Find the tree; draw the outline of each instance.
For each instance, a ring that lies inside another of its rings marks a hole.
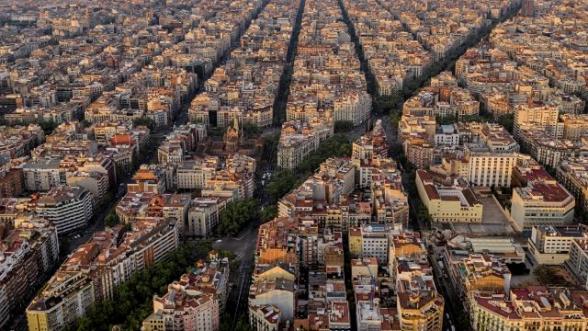
[[[497,118],[497,122],[501,125],[507,130],[511,133],[513,132],[514,122],[514,114],[506,114],[502,115]]]
[[[376,97],[373,103],[373,108],[375,113],[380,114],[387,114],[392,112],[395,110],[399,109],[403,101],[402,93],[399,91],[393,91],[392,95],[384,95]]]
[[[254,123],[249,122],[245,122],[242,126],[244,135],[248,138],[253,137],[259,136],[261,134],[262,130]]]
[[[156,264],[146,269],[133,274],[130,279],[116,288],[112,300],[104,300],[93,305],[89,308],[84,316],[65,328],[65,330],[85,330],[110,331],[114,325],[120,326],[122,330],[139,330],[143,320],[152,312],[152,298],[154,294],[163,295],[169,283],[177,279],[190,268],[195,260],[206,258],[207,254],[212,248],[212,241],[202,241],[195,243],[184,244],[169,254],[167,259]]]
[[[335,135],[323,141],[320,145],[318,149],[310,153],[296,168],[296,173],[304,177],[313,172],[319,167],[322,162],[331,157],[343,157],[351,155],[351,144],[348,138],[342,134],[335,134]]]
[[[565,278],[561,276],[557,269],[557,267],[544,265],[539,265],[534,269],[533,273],[537,278],[538,281],[544,285],[549,286],[572,286]]]
[[[87,128],[91,126],[92,124],[88,121],[84,119],[85,120],[80,121],[80,126],[83,128]]]
[[[235,327],[235,331],[251,331],[253,330],[249,324],[246,318],[242,317],[243,318],[239,319]]]
[[[46,135],[51,134],[53,131],[58,125],[53,119],[48,119],[50,120],[42,120],[38,122],[39,125],[43,130]]]
[[[113,200],[114,199],[113,194],[111,191],[107,192],[101,200],[98,205],[99,208],[108,206]]]
[[[456,116],[452,115],[448,115],[446,116],[437,116],[436,119],[436,123],[440,125],[445,125],[452,124],[457,122],[457,120]]]
[[[402,114],[401,112],[392,112],[389,117],[390,118],[390,122],[393,128],[394,127],[398,127],[399,122],[401,118]]]
[[[271,167],[275,166],[277,159],[277,150],[278,148],[280,135],[278,134],[269,136],[263,137],[263,141],[262,154],[264,156],[261,161],[262,164]],[[262,167],[260,168],[266,168]]]
[[[259,206],[257,200],[253,199],[245,199],[229,203],[226,207],[220,214],[220,221],[216,231],[221,235],[235,235],[246,225],[259,219]]]
[[[266,222],[276,217],[278,213],[278,210],[276,205],[271,205],[263,208],[261,212],[260,218],[262,222]]]
[[[151,130],[153,130],[155,127],[155,123],[151,118],[145,117],[141,117],[133,120],[133,126],[146,126]]]
[[[105,225],[109,227],[113,227],[118,224],[120,223],[120,219],[118,215],[112,209],[107,216],[105,218]]]
[[[291,171],[287,170],[282,170],[273,174],[272,178],[266,187],[266,190],[270,198],[271,203],[275,203],[286,194],[291,191],[294,187],[297,181],[296,177]]]
[[[352,130],[354,126],[354,125],[352,121],[348,121],[341,120],[334,122],[334,130],[336,133],[343,132],[347,132]]]

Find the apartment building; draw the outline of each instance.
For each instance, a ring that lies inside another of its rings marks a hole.
[[[270,279],[256,278],[249,289],[249,304],[250,316],[252,311],[255,312],[257,306],[271,305],[277,307],[280,312],[280,318],[286,320],[293,320],[294,316],[294,308],[295,304],[294,293],[294,283],[290,280],[282,278]]]
[[[4,165],[0,170],[0,197],[9,197],[18,196],[22,194],[24,190],[24,174],[22,168],[17,168]]]
[[[528,127],[539,128],[544,130],[553,137],[557,136],[557,131],[558,117],[559,113],[557,107],[538,103],[527,103],[529,104],[519,105],[514,109],[515,118],[514,119],[514,130],[515,136],[521,135],[521,129]]]
[[[29,203],[37,215],[50,221],[56,226],[57,231],[60,235],[85,228],[94,214],[94,202],[92,194],[84,188],[75,186],[60,186],[50,190],[46,193],[33,197]]]
[[[152,193],[158,193],[160,194],[165,193],[172,176],[168,175],[168,169],[152,165],[142,165],[135,173],[132,177],[130,182],[127,185],[127,191],[135,193],[147,192]]]
[[[588,241],[584,238],[574,238],[571,243],[568,262],[567,260],[566,265],[575,277],[580,285],[588,289]]]
[[[18,217],[12,222],[0,222],[0,328],[8,328],[7,322],[19,314],[21,307],[25,306],[41,285],[41,280],[58,264],[59,252],[58,234],[55,227],[48,220],[32,217]]]
[[[388,248],[389,242],[387,225],[377,224],[363,224],[360,228],[362,248],[360,256],[368,258],[373,257],[377,258],[378,263],[384,265],[388,264]]]
[[[582,239],[587,237],[586,228],[581,225],[560,226],[540,225],[536,225],[532,227],[531,236],[528,241],[529,251],[537,263],[549,265],[560,265],[564,263],[569,259],[572,242],[576,239]]]
[[[295,169],[309,154],[317,149],[321,142],[333,135],[333,125],[331,120],[324,121],[317,119],[311,122],[301,122],[291,121],[283,123],[278,148],[278,166],[285,169]]]
[[[276,306],[270,305],[265,305],[261,306],[258,306],[251,310],[250,308],[249,324],[254,330],[261,331],[278,331],[280,326],[281,320],[280,318],[281,312]]]
[[[588,158],[580,157],[575,158],[568,158],[562,161],[556,168],[556,177],[559,182],[566,187],[568,191],[572,194],[576,200],[578,205],[584,210],[588,210]]]
[[[479,114],[480,104],[469,91],[458,87],[459,86],[437,82],[438,86],[430,86],[420,90],[418,94],[407,100],[403,105],[402,111],[403,115],[423,116],[429,116],[442,119],[450,117],[459,120],[469,116],[475,116]]]
[[[209,237],[218,224],[220,220],[220,214],[225,207],[228,201],[226,198],[218,197],[202,197],[193,199],[188,213],[188,222],[185,234],[186,236],[203,237]]]
[[[42,160],[28,162],[23,165],[24,185],[26,190],[30,192],[47,191],[62,184],[65,184],[65,173],[60,169],[59,164],[60,164],[59,160],[53,160],[46,159]]]
[[[395,274],[398,316],[401,330],[413,330],[417,329],[428,330],[442,330],[445,301],[443,297],[437,292],[431,268],[423,255],[415,259],[405,257],[397,258]]]
[[[219,260],[215,258],[208,263],[200,261],[195,270],[190,273],[182,275],[179,280],[168,285],[166,293],[162,296],[153,296],[153,312],[142,322],[142,330],[147,331],[205,330],[212,331],[219,330],[220,324],[220,315],[224,308],[229,273],[228,266],[228,260]]]
[[[566,288],[551,288],[539,286],[532,286],[525,288],[512,289],[508,294],[497,294],[475,293],[471,302],[470,315],[471,324],[474,329],[482,331],[487,331],[499,329],[528,329],[532,327],[544,329],[560,328],[565,329],[585,329],[588,324],[588,317],[585,310],[586,296],[586,291],[572,291]]]
[[[133,225],[130,231],[125,232],[122,225],[95,233],[91,240],[77,248],[61,266],[57,272],[31,302],[26,311],[28,326],[29,330],[34,331],[62,329],[84,315],[93,304],[107,298],[112,298],[115,288],[126,281],[135,273],[164,259],[166,255],[178,247],[179,243],[179,235],[175,220],[154,219],[137,220]]]
[[[466,251],[456,250],[448,248],[445,252],[444,260],[453,286],[458,294],[460,299],[464,301],[467,310],[470,304],[471,295],[481,292],[492,293],[509,293],[511,285],[511,280],[512,276],[506,264],[493,255],[484,253],[470,253]]]
[[[435,149],[434,143],[436,128],[436,119],[430,116],[403,115],[398,126],[399,136],[402,143],[407,160],[420,169],[426,168],[433,164]]]
[[[459,137],[460,144],[456,146],[446,146],[441,164],[432,166],[431,170],[438,173],[448,175],[463,175],[469,183],[474,186],[493,187],[509,187],[511,183],[512,172],[519,157],[519,145],[507,131],[500,125],[488,123],[469,122],[471,123],[457,123],[456,132]]]

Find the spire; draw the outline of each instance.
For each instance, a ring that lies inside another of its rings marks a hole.
[[[236,116],[235,118],[234,116],[233,121],[233,125],[232,125],[234,129],[238,132],[239,132],[239,124]]]

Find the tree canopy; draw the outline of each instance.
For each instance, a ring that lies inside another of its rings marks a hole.
[[[151,118],[145,117],[141,117],[133,120],[133,125],[136,126],[146,126],[151,130],[153,130],[155,127],[155,123]]]
[[[229,203],[226,207],[220,214],[220,221],[216,232],[221,235],[237,235],[241,229],[251,222],[256,222],[259,218],[259,205],[257,200],[250,198]]]
[[[341,120],[334,122],[334,131],[338,133],[341,132],[346,132],[351,131],[354,127],[354,125],[352,121]]]
[[[115,210],[111,210],[105,218],[105,225],[109,227],[112,227],[118,224],[119,224],[120,220],[119,216],[113,211]]]

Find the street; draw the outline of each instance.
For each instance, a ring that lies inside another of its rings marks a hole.
[[[231,274],[230,278],[234,285],[229,294],[227,302],[227,313],[232,319],[232,327],[234,327],[242,314],[247,312],[248,295],[250,282],[254,264],[254,255],[257,238],[257,231],[259,224],[255,223],[251,223],[246,228],[241,231],[237,237],[227,237],[220,239],[213,243],[213,248],[217,250],[225,250],[233,252],[240,263],[238,270],[230,270]]]

